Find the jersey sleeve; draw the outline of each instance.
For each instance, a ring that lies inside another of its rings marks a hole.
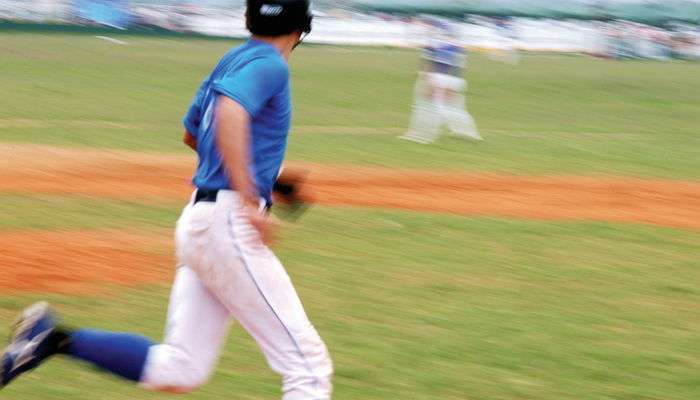
[[[207,83],[206,79],[205,82],[201,85],[186,114],[183,120],[183,124],[185,128],[189,133],[195,137],[197,136],[202,117],[202,104],[205,93],[204,94],[204,89]]]
[[[248,113],[252,117],[257,116],[269,99],[285,88],[289,78],[289,70],[286,64],[279,60],[268,58],[259,58],[253,60],[240,69],[227,76],[213,83],[212,88],[215,92],[225,95],[240,104]]]

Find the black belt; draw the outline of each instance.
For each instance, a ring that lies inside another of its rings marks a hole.
[[[207,190],[197,189],[193,203],[193,204],[197,203],[201,201],[208,202],[216,202],[219,190]],[[271,205],[266,203],[265,210],[269,210],[271,207]]]
[[[215,202],[217,198],[218,192],[220,190],[206,190],[198,189],[196,192],[195,197],[193,203],[196,203],[201,201],[210,202]]]

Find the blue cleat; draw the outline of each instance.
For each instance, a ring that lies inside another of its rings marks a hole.
[[[0,360],[0,389],[19,375],[36,367],[56,351],[54,332],[56,328],[57,319],[56,314],[46,302],[38,302],[24,309],[16,322],[12,336]]]

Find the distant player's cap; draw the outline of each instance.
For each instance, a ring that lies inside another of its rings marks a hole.
[[[298,30],[308,34],[311,30],[312,16],[310,2],[309,0],[247,0],[246,19],[246,24],[249,31],[254,34],[269,36],[276,36],[288,34]]]

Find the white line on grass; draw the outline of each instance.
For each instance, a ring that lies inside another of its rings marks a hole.
[[[377,218],[377,221],[379,221],[395,227],[401,228],[405,228],[406,227],[402,224],[392,220],[384,218]]]
[[[108,41],[114,43],[122,45],[128,45],[128,42],[105,36],[95,36],[96,38]]]

